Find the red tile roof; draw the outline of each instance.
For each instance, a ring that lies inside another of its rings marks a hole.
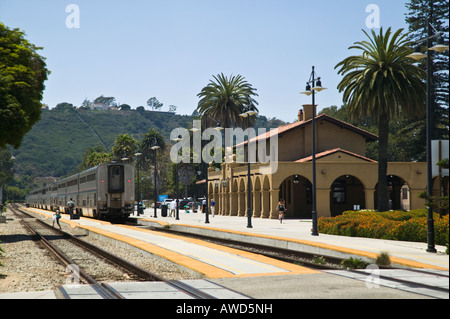
[[[316,154],[316,159],[330,155],[335,153],[340,152],[359,158],[369,162],[377,163],[377,161],[371,159],[352,152],[340,148],[337,148],[329,150],[319,153]],[[312,155],[295,161],[297,163],[308,162],[312,160]]]
[[[339,120],[331,117],[325,114],[320,114],[322,115],[316,116],[316,121],[325,120],[329,122],[347,129],[359,134],[365,137],[367,142],[372,142],[378,140],[378,136],[348,123]],[[264,134],[262,134],[250,140],[251,142],[256,141],[260,139],[268,139],[272,136],[278,133],[278,137],[293,129],[303,127],[312,123],[312,119],[304,121],[299,121],[288,124],[281,126],[274,130],[274,129],[268,131]],[[245,145],[247,142],[246,140],[243,144]],[[240,146],[242,143],[234,146]]]

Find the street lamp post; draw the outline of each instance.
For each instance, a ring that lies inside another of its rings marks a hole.
[[[316,77],[315,71],[315,67],[313,66],[309,81],[307,83],[306,89],[302,94],[308,95],[312,95],[312,231],[311,235],[315,236],[319,236],[317,225],[317,219],[316,194],[316,138],[315,119],[316,115],[315,100],[315,91],[319,92],[326,89],[322,87],[320,77]]]
[[[251,191],[250,187],[251,183],[250,172],[250,155],[249,157],[250,151],[250,136],[248,133],[247,138],[247,191],[247,228],[252,228],[252,222],[251,199]],[[258,114],[259,113],[253,110],[252,111],[253,106],[251,102],[250,97],[248,103],[246,110],[247,108],[247,111],[238,115],[244,118],[247,118],[247,128],[249,128],[250,124],[250,116],[254,116]]]
[[[157,145],[157,141],[155,136],[153,143],[153,145],[151,148],[154,152],[154,175],[154,216],[152,217],[157,218],[157,178],[156,159],[156,151],[161,147]]]
[[[209,223],[209,212],[208,208],[209,204],[208,193],[209,189],[208,184],[209,183],[208,176],[208,172],[209,166],[213,163],[207,163],[206,172],[205,171],[206,177],[206,188],[205,199],[206,203],[205,212],[205,223]],[[219,131],[220,131],[224,129],[220,126],[220,122],[219,122],[214,119],[213,119],[207,115],[206,115],[208,118],[212,120],[217,122],[217,126],[214,128]],[[201,131],[199,128],[195,127],[194,127],[189,130],[193,132]],[[201,174],[201,170],[197,173],[200,175]]]
[[[435,242],[433,211],[430,201],[432,195],[433,185],[431,154],[432,124],[433,114],[432,103],[433,105],[432,90],[432,51],[443,52],[449,49],[449,45],[444,45],[443,39],[440,32],[435,31],[431,24],[431,18],[427,18],[427,38],[418,41],[418,43],[426,42],[427,48],[427,54],[422,54],[420,44],[416,47],[415,52],[409,55],[409,57],[418,61],[423,58],[427,57],[427,88],[426,111],[426,141],[427,181],[427,247],[426,251],[432,253],[436,253]],[[437,45],[432,46],[434,38],[438,38],[438,42]],[[432,2],[430,3],[431,14],[432,16],[433,9]]]
[[[179,220],[179,208],[178,189],[178,163],[175,163],[175,187],[176,205],[176,220]],[[183,141],[181,140],[183,139],[178,136],[177,138],[173,139],[173,141],[178,142]],[[178,154],[177,152],[177,156],[178,158]]]
[[[134,154],[134,156],[138,159],[136,160],[137,170],[137,203],[138,201],[137,208],[137,213],[138,217],[142,212],[143,214],[142,209],[140,204],[141,202],[140,183],[140,156],[142,156],[142,153],[139,151]]]
[[[205,211],[205,223],[209,223],[209,184],[209,176],[208,172],[210,164],[208,163],[206,167],[206,191],[205,195],[206,205],[204,209]]]

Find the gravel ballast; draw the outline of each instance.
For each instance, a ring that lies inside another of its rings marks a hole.
[[[58,263],[50,253],[39,244],[33,240],[19,220],[9,209],[6,214],[7,219],[6,223],[0,223],[0,246],[3,251],[0,257],[0,279],[0,293],[7,293],[52,290],[56,289],[59,285],[64,284],[69,280],[69,273],[66,273],[65,267]],[[81,239],[85,240],[137,265],[170,280],[193,279],[198,279],[197,275],[188,272],[181,269],[176,265],[161,258],[154,258],[147,254],[134,249],[130,249],[105,242],[98,238],[94,238],[90,236],[84,236],[85,232],[78,229],[65,228],[64,230],[78,236],[82,235]],[[128,275],[124,273],[123,278],[124,282],[128,280]],[[103,276],[107,281],[108,273]]]

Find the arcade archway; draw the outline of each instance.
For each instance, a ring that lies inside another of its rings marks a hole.
[[[283,199],[286,204],[287,212],[285,216],[286,218],[307,219],[311,219],[312,217],[311,213],[312,207],[312,185],[310,181],[306,178],[300,175],[291,175],[284,180],[280,185],[279,190],[279,199]]]
[[[365,198],[364,187],[359,179],[351,175],[343,175],[334,180],[331,186],[330,191],[330,211],[332,217],[342,214],[345,210],[361,209],[365,208]]]
[[[400,177],[395,175],[387,175],[387,182],[388,196],[387,200],[389,205],[387,206],[389,210],[406,210],[410,207],[410,203],[409,188],[403,186],[408,184]],[[378,207],[378,191],[377,193],[378,186],[378,182],[375,188],[374,197],[375,209],[379,208]]]

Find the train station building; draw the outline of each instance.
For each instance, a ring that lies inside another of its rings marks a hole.
[[[276,172],[265,174],[260,169],[263,164],[251,163],[249,186],[247,181],[248,171],[247,163],[239,163],[234,160],[224,161],[219,169],[210,166],[208,170],[208,197],[216,202],[215,213],[221,215],[229,215],[246,216],[247,208],[247,193],[250,186],[251,203],[253,217],[270,218],[278,218],[277,204],[281,198],[285,201],[287,209],[286,218],[311,219],[312,205],[312,105],[305,105],[299,112],[297,121],[278,128],[278,148],[278,166]],[[378,141],[378,137],[371,133],[322,113],[316,117],[316,192],[318,216],[336,216],[347,210],[358,209],[377,209],[377,188],[378,162],[366,156],[366,143]],[[390,209],[401,209],[405,210],[425,208],[425,201],[418,196],[426,190],[427,180],[426,162],[388,162],[388,188]],[[255,140],[267,138],[267,134],[257,136]]]

